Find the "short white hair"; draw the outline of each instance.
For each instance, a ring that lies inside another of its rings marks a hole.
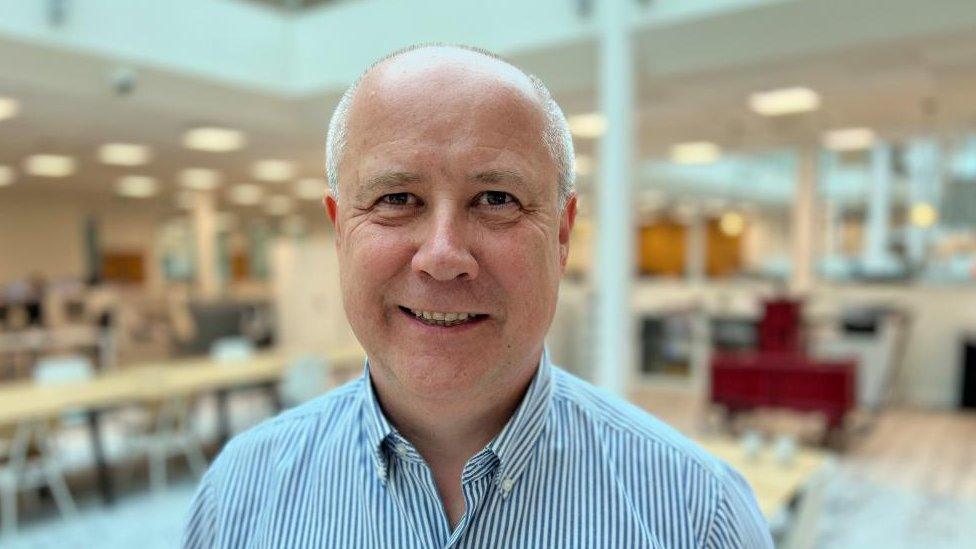
[[[572,137],[566,117],[548,89],[540,79],[515,67],[530,80],[542,104],[545,117],[545,123],[542,137],[557,168],[557,180],[558,200],[560,209],[564,208],[575,189],[574,149]],[[348,135],[348,119],[354,97],[363,78],[375,67],[383,62],[414,50],[432,47],[451,47],[480,54],[513,66],[513,65],[492,52],[471,46],[424,43],[397,50],[373,63],[343,93],[331,117],[328,129],[326,144],[326,169],[329,188],[333,197],[338,201],[339,167],[346,147]]]

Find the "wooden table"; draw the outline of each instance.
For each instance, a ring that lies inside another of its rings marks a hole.
[[[103,411],[125,405],[157,403],[169,399],[211,393],[217,394],[221,443],[229,436],[229,414],[226,401],[230,391],[241,388],[264,387],[272,394],[273,404],[280,409],[280,402],[277,398],[277,384],[285,372],[290,357],[285,353],[263,353],[244,360],[220,362],[207,358],[199,358],[145,363],[106,373],[87,381],[45,386],[40,386],[32,382],[19,382],[0,384],[0,426],[55,419],[67,412],[82,411],[87,414],[100,488],[107,503],[113,499],[109,470],[102,443],[100,416]],[[363,360],[365,356],[360,349],[343,349],[324,357],[333,365]]]
[[[753,489],[761,511],[767,520],[771,520],[777,513],[786,508],[794,497],[801,494],[807,482],[817,474],[834,456],[828,452],[804,448],[798,448],[790,463],[782,464],[777,461],[770,445],[765,445],[754,460],[749,458],[741,444],[727,439],[707,439],[698,441],[701,446],[714,455],[727,462],[743,475]]]

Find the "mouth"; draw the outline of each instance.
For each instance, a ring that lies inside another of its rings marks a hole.
[[[404,306],[398,306],[401,312],[412,319],[425,325],[446,328],[475,324],[489,318],[487,314],[471,312],[454,312],[432,311],[416,309],[412,309]]]

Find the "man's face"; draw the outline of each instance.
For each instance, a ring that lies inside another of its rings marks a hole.
[[[555,310],[558,284],[567,256],[569,234],[575,214],[575,196],[563,210],[558,207],[555,166],[542,138],[544,116],[524,77],[452,64],[432,64],[399,59],[392,68],[374,70],[361,85],[350,113],[347,148],[341,164],[339,200],[325,199],[336,229],[344,307],[353,330],[371,358],[372,370],[384,386],[426,399],[454,399],[489,394],[493,387],[511,386],[531,375]]]

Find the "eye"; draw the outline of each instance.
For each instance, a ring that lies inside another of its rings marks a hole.
[[[477,199],[477,203],[480,205],[485,205],[491,207],[502,207],[511,204],[517,204],[517,201],[514,196],[509,193],[501,191],[487,191],[480,194]]]
[[[393,193],[382,196],[377,203],[384,205],[399,206],[409,206],[416,205],[418,201],[416,196],[410,193]]]

